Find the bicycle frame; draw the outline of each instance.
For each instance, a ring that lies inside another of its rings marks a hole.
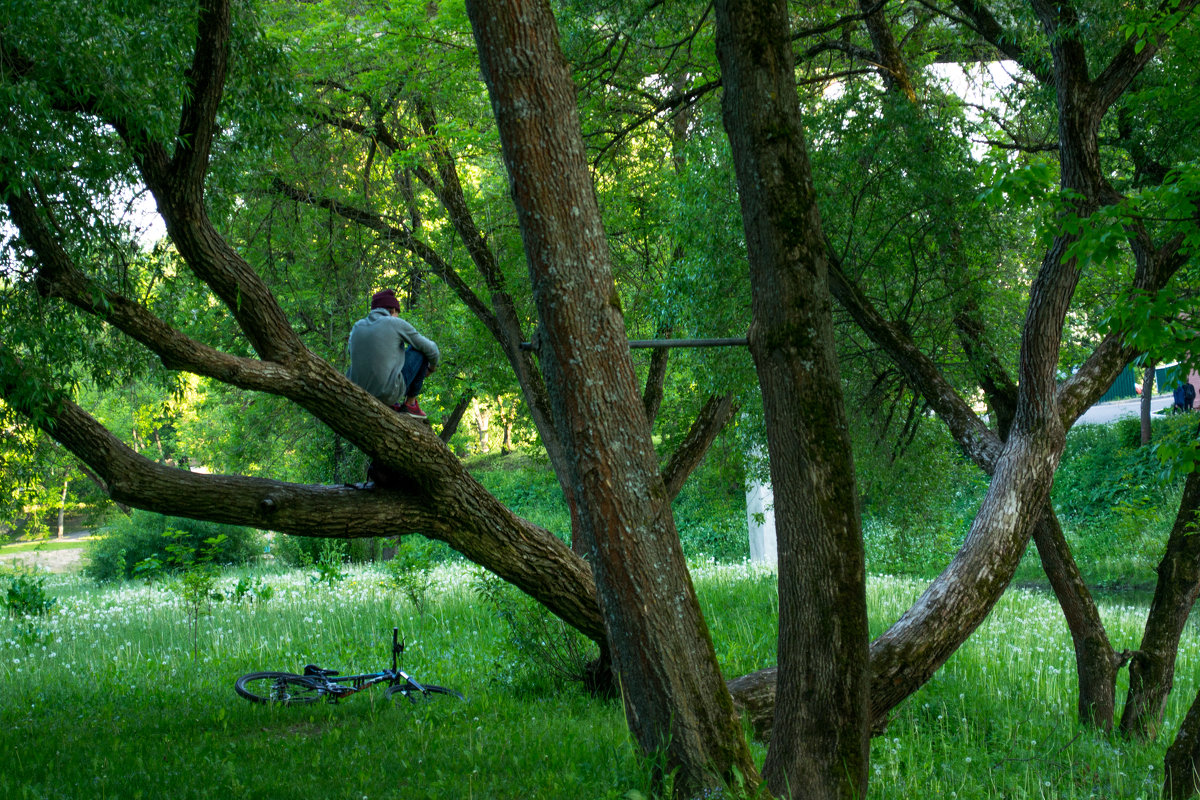
[[[311,665],[306,667],[304,677],[311,688],[334,702],[384,682],[389,682],[389,689],[385,696],[390,698],[395,692],[409,689],[425,693],[425,687],[398,667],[398,659],[404,649],[404,642],[399,640],[398,628],[393,627],[392,668],[378,672],[343,676],[325,674],[330,672]]]
[[[390,698],[400,693],[413,704],[436,697],[450,696],[465,700],[461,693],[438,685],[421,683],[399,668],[399,658],[404,650],[404,643],[400,640],[398,628],[393,627],[392,668],[368,673],[345,675],[310,664],[305,666],[302,674],[287,672],[270,671],[249,673],[238,678],[235,683],[235,691],[246,700],[262,703],[305,704],[321,699],[333,703],[381,683],[389,684],[384,697]]]

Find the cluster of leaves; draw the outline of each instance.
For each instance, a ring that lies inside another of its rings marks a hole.
[[[422,617],[425,612],[429,593],[437,586],[438,582],[433,569],[440,560],[438,548],[435,543],[420,537],[410,536],[404,538],[398,543],[393,558],[384,562],[384,577],[381,582],[384,586],[401,592],[413,605]]]
[[[13,567],[0,568],[0,576],[7,584],[2,601],[5,609],[14,622],[14,633],[19,641],[29,644],[40,642],[44,637],[45,633],[40,624],[43,619],[52,613],[58,599],[48,594],[45,587],[47,576],[39,573],[33,568],[17,562]]]

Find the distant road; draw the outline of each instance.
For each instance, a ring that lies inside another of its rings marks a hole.
[[[1078,423],[1083,424],[1098,424],[1109,423],[1123,417],[1132,417],[1136,418],[1140,416],[1140,397],[1127,400],[1113,401],[1096,405],[1090,408],[1079,418]],[[1168,393],[1152,397],[1151,402],[1152,413],[1171,406],[1173,401],[1173,396]]]

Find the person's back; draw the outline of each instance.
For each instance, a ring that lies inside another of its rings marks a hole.
[[[398,316],[399,303],[393,291],[388,289],[372,295],[370,313],[354,325],[349,336],[350,367],[346,376],[383,402],[414,417],[425,418],[417,402],[425,377],[435,371],[440,355],[437,345],[416,331],[412,325]]]
[[[1179,411],[1191,411],[1195,400],[1195,389],[1190,382],[1185,382],[1174,389],[1173,394],[1173,409]]]
[[[401,402],[406,388],[401,372],[404,365],[405,342],[399,325],[402,321],[383,308],[376,308],[353,326],[349,340],[349,348],[351,361],[348,378],[385,403],[391,405]]]

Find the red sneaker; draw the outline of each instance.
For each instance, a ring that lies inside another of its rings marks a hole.
[[[414,399],[405,403],[402,407],[402,411],[412,417],[420,419],[426,419],[427,415],[421,410],[416,399]]]

